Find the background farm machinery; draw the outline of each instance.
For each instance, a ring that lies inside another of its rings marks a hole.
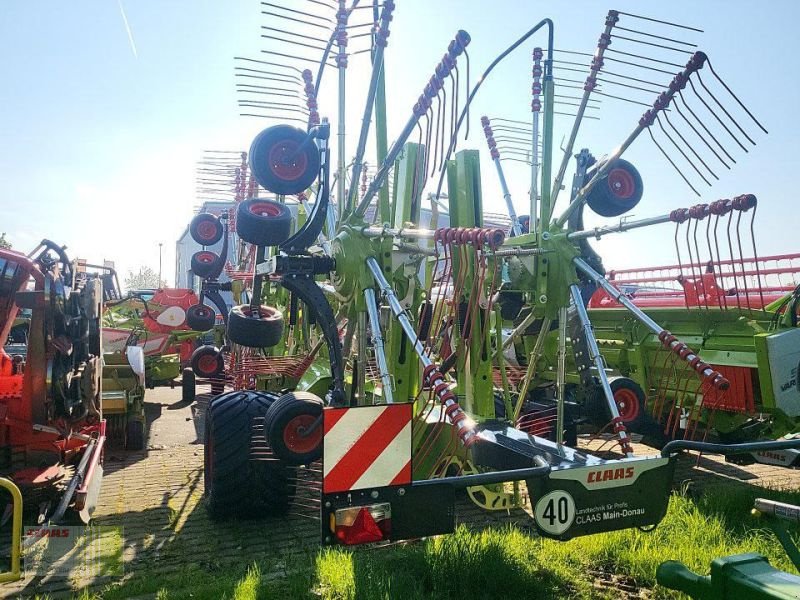
[[[0,250],[0,338],[5,343],[19,310],[25,310],[27,317],[24,344],[14,344],[12,357],[4,350],[0,352],[0,444],[2,448],[2,472],[22,493],[26,508],[38,524],[48,519],[56,524],[70,514],[79,515],[82,520],[88,521],[98,495],[102,473],[102,457],[106,439],[106,424],[101,412],[102,386],[102,353],[100,320],[103,300],[102,281],[96,278],[78,278],[63,248],[45,239],[41,244],[27,256],[11,250]],[[9,503],[3,517],[4,524],[11,517],[13,510]]]
[[[136,345],[141,347],[144,355],[146,382],[148,387],[167,384],[179,378],[183,368],[190,365],[193,352],[206,340],[221,337],[221,331],[225,329],[214,325],[210,333],[193,330],[189,324],[187,311],[199,301],[193,289],[163,288],[156,290],[131,290],[121,302],[107,305],[104,317],[104,335],[109,351],[121,351],[127,346]]]
[[[567,207],[559,217],[554,210],[584,112],[596,89],[604,55],[619,20],[687,29],[676,25],[611,11],[593,58],[561,164],[551,189],[555,89],[552,21],[543,20],[492,62],[474,87],[461,91],[466,104],[459,107],[459,61],[466,61],[470,35],[459,30],[412,110],[412,116],[390,147],[386,135],[383,59],[394,3],[373,6],[370,80],[361,130],[347,186],[343,113],[347,34],[357,11],[338,2],[335,26],[317,74],[301,71],[307,109],[298,109],[307,130],[281,124],[263,130],[254,140],[248,156],[252,177],[277,199],[260,198],[254,185],[236,207],[235,226],[241,240],[239,270],[253,279],[247,303],[233,307],[227,319],[227,344],[218,355],[218,370],[235,390],[214,397],[206,413],[205,486],[211,515],[287,511],[292,504],[311,509],[321,520],[321,542],[351,544],[428,535],[453,530],[453,491],[464,488],[485,509],[506,509],[521,502],[519,482],[526,481],[535,523],[541,534],[559,539],[629,527],[656,526],[666,510],[677,451],[692,449],[730,454],[798,447],[798,440],[730,445],[711,444],[704,436],[714,425],[721,434],[739,430],[757,411],[731,411],[748,389],[735,369],[742,362],[762,393],[777,381],[769,361],[769,346],[784,339],[796,348],[792,298],[779,306],[714,307],[703,276],[691,284],[704,291],[702,310],[644,311],[606,279],[600,258],[587,243],[590,238],[669,222],[694,224],[700,214],[737,215],[755,208],[755,198],[747,195],[719,204],[583,231],[584,204],[603,217],[618,217],[636,206],[644,193],[640,175],[621,155],[641,133],[660,123],[687,85],[701,98],[694,85],[705,65],[736,107],[761,127],[710,66],[707,55],[697,51],[664,88],[620,148],[598,160],[581,150]],[[478,151],[456,149],[473,98],[496,64],[538,31],[548,33],[546,49],[534,49],[532,139],[525,160],[531,167],[530,218],[524,228],[513,209],[490,120],[482,122],[509,209],[510,230],[485,227]],[[320,81],[334,44],[338,45],[339,99],[336,165],[332,162],[331,125],[317,113]],[[590,416],[619,443],[617,458],[602,458],[573,449],[576,424]],[[433,177],[435,203],[448,199],[449,227],[418,228],[423,191]],[[634,457],[628,426],[658,433],[661,455]],[[289,358],[297,368],[275,391],[257,391],[259,377]],[[374,115],[378,169],[359,192],[370,125]],[[285,197],[296,196],[303,205],[314,196],[307,218],[294,227]],[[587,310],[587,303],[599,288],[623,308]],[[226,253],[212,256],[205,289],[213,293]],[[742,339],[738,349],[716,340],[728,330]],[[772,420],[759,419],[775,435],[784,416],[775,409]],[[791,418],[794,396],[772,405]],[[748,290],[729,294],[731,303],[753,297]],[[748,356],[747,344],[766,347],[767,354]],[[271,110],[268,104],[250,101],[241,105]],[[729,119],[731,113],[702,85]],[[719,413],[735,413],[724,426]]]

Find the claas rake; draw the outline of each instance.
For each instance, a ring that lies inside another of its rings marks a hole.
[[[235,227],[247,260],[237,270],[251,273],[247,302],[230,310],[227,333],[230,354],[261,370],[304,347],[308,357],[283,389],[256,390],[248,377],[234,377],[236,389],[213,398],[206,415],[205,493],[213,517],[305,509],[320,519],[322,544],[353,544],[420,537],[454,530],[454,491],[466,488],[474,502],[490,511],[520,504],[522,482],[527,486],[533,521],[541,534],[559,539],[624,528],[655,526],[666,512],[677,452],[686,448],[728,454],[799,446],[797,439],[726,446],[698,439],[664,440],[660,454],[636,456],[630,438],[626,400],[641,398],[630,382],[652,392],[690,385],[720,403],[732,387],[731,379],[678,331],[672,332],[611,283],[589,239],[676,221],[677,213],[583,230],[583,207],[609,218],[629,212],[643,197],[642,177],[621,155],[645,132],[661,147],[667,134],[687,164],[665,154],[693,189],[686,165],[706,180],[705,161],[686,131],[670,132],[676,98],[701,104],[706,112],[684,126],[732,161],[732,150],[713,145],[711,118],[741,147],[752,142],[739,121],[760,125],[712,68],[707,55],[657,29],[700,30],[610,10],[591,63],[556,59],[554,22],[544,18],[492,61],[476,81],[469,76],[469,33],[458,30],[427,80],[405,124],[389,145],[386,124],[384,55],[388,47],[394,2],[367,4],[310,0],[294,6],[263,2],[270,21],[263,38],[281,43],[264,51],[270,60],[237,62],[237,75],[262,78],[264,85],[237,84],[265,98],[246,102],[251,114],[278,122],[255,136],[248,154],[249,169],[259,186],[236,206]],[[460,148],[474,118],[469,106],[506,56],[538,39],[543,46],[533,50],[531,120],[490,118],[480,120],[510,213],[504,223],[492,226],[484,216],[479,151]],[[599,116],[609,102],[643,103],[613,92],[614,85],[651,95],[644,114],[618,148],[598,160],[587,150],[579,151],[567,204],[559,215],[555,210],[582,119]],[[656,344],[672,363],[659,370],[616,368],[593,320],[611,313],[586,308],[598,288],[619,304],[635,337],[622,342]],[[619,449],[602,457],[575,449],[575,429],[589,398]],[[357,64],[370,70],[356,146],[348,150],[345,124],[346,70]],[[531,166],[529,216],[517,216],[500,160],[506,154]],[[555,118],[574,118],[560,164],[553,159]],[[621,68],[660,71],[665,82],[643,81]],[[682,56],[669,60],[632,51],[625,43]],[[332,67],[338,74],[336,94],[320,95]],[[751,200],[732,202],[725,215],[751,210]],[[310,210],[293,223],[288,198]],[[375,161],[366,157],[374,120]],[[426,190],[434,208],[427,216],[421,208]],[[569,73],[589,69],[584,82]]]

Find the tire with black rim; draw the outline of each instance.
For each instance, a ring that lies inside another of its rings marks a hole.
[[[618,376],[609,378],[609,383],[617,405],[617,409],[624,425],[630,430],[635,431],[647,423],[646,402],[646,396],[641,386],[635,381],[627,377]]]
[[[245,347],[260,348],[272,347],[279,343],[283,334],[283,314],[274,307],[260,306],[256,315],[253,307],[249,305],[240,305],[232,308],[229,314],[227,334],[231,342]]]
[[[308,140],[308,132],[289,125],[275,125],[264,130],[256,136],[251,145],[248,157],[251,171],[260,185],[270,192],[280,195],[292,195],[303,192],[311,186],[318,176],[320,168],[320,158],[319,151],[313,141]]]
[[[323,435],[322,418],[323,401],[315,395],[307,392],[296,391],[285,394],[275,401],[266,413],[264,426],[267,439],[275,456],[292,465],[308,465],[322,456],[322,439]]]
[[[293,469],[277,461],[251,461],[251,453],[254,419],[263,417],[277,397],[277,394],[253,391],[235,391],[219,395],[210,402],[205,414],[204,491],[207,508],[212,519],[239,517],[282,515],[287,512],[295,493],[295,474]]]
[[[145,426],[142,420],[135,418],[127,419],[125,435],[125,448],[129,451],[140,451],[144,449],[145,445]]]
[[[191,369],[196,377],[207,379],[217,378],[224,370],[224,359],[221,352],[215,347],[210,345],[198,347],[193,353],[191,359]]]
[[[604,177],[599,180],[590,191],[587,198],[587,203],[594,212],[605,217],[613,217],[621,215],[633,209],[641,200],[643,193],[643,186],[642,179],[636,168],[630,163],[622,159],[616,159]],[[590,180],[591,175],[586,175],[585,184]]]
[[[215,244],[222,238],[224,231],[223,225],[216,216],[209,213],[199,213],[191,220],[189,228],[190,234],[193,240],[199,244],[205,246],[210,246]]]
[[[204,332],[212,329],[216,321],[216,314],[213,309],[203,304],[196,304],[188,308],[186,312],[186,323],[192,330]]]
[[[240,202],[237,208],[236,225],[237,234],[243,241],[259,246],[277,246],[283,243],[289,238],[291,233],[292,215],[290,209],[284,204],[276,201],[258,198],[252,198]]]
[[[216,253],[206,250],[201,250],[192,255],[190,263],[193,274],[203,279],[211,277],[218,270],[220,258]]]
[[[182,402],[193,402],[196,397],[196,377],[194,371],[190,368],[185,368],[182,372],[181,386],[182,392]]]

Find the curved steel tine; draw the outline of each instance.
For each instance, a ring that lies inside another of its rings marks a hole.
[[[658,123],[659,127],[664,134],[680,153],[691,167],[692,167],[705,183],[710,186],[711,184],[686,154],[680,146],[675,141],[669,134],[663,126],[659,114],[656,114],[656,122]]]
[[[701,163],[709,172],[715,179],[719,180],[719,178],[710,168],[698,153],[694,149],[675,126],[671,122],[667,113],[665,111],[664,117],[670,127],[677,135]]]
[[[710,59],[706,58],[706,63],[714,76],[717,80],[728,92],[740,106],[764,133],[768,135],[768,132],[748,109],[742,101],[738,97],[725,83],[713,68]]]
[[[651,139],[664,156],[694,193],[699,197],[701,195],[692,185],[686,177],[663,148],[654,137],[650,127],[647,127],[648,134],[650,135]]]
[[[724,113],[752,145],[756,145],[756,143],[744,130],[727,110],[719,101],[716,97],[707,87],[703,81],[698,70],[696,74],[698,81],[702,87],[720,108]]]
[[[700,33],[704,33],[703,30],[694,27],[658,19],[635,14],[621,11],[617,11],[617,14],[633,18],[665,25]]]
[[[678,102],[673,102],[673,105],[677,112],[689,126],[694,132],[699,139],[703,141],[703,142],[722,164],[724,166],[730,170],[731,168],[719,155],[716,151],[711,145],[702,135],[697,129],[694,125],[683,113],[680,107]]]
[[[750,152],[738,139],[730,129],[719,117],[698,92],[690,77],[687,80],[695,95],[706,108],[709,112],[744,152]]]
[[[736,161],[714,135],[710,131],[703,122],[690,107],[683,96],[681,90],[678,90],[677,97],[681,100],[683,104],[690,113],[697,121],[705,131],[717,145],[728,158],[730,160],[735,164]]]
[[[289,12],[300,15],[330,22],[334,21],[330,18],[326,17],[316,14],[289,8],[278,4],[274,4],[269,2],[262,1],[261,5],[270,7],[275,8]]]

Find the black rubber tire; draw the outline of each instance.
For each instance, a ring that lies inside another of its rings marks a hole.
[[[191,236],[194,241],[203,246],[210,246],[215,244],[221,240],[224,232],[224,227],[217,217],[209,213],[199,213],[190,221],[189,230]]]
[[[648,415],[646,409],[646,396],[641,386],[635,381],[627,377],[619,376],[609,378],[609,383],[618,406],[617,406],[626,428],[632,431],[637,431],[648,422]],[[628,405],[632,403],[633,407]]]
[[[221,375],[224,371],[225,363],[221,352],[214,346],[206,345],[201,346],[194,350],[190,361],[192,370],[195,377],[199,377],[204,379],[215,378]],[[213,370],[209,367],[212,365],[215,367]]]
[[[204,477],[206,505],[212,520],[234,517],[284,515],[289,508],[295,493],[295,474],[293,469],[276,461],[250,461],[253,419],[264,415],[276,398],[277,394],[253,391],[233,391],[218,396],[210,401],[205,417]]]
[[[271,448],[276,457],[291,465],[308,465],[322,457],[322,423],[320,419],[324,402],[317,396],[308,392],[296,391],[284,394],[271,405],[265,416],[264,429]],[[299,439],[299,426],[314,427],[315,429],[307,439],[308,444],[303,446],[304,439]],[[287,441],[287,436],[296,442]]]
[[[208,250],[201,250],[192,255],[190,263],[193,274],[203,279],[209,278],[217,272],[219,268],[221,259],[216,253]]]
[[[518,316],[525,304],[524,298],[522,292],[511,290],[505,290],[501,289],[497,294],[495,302],[500,306],[501,319],[508,321],[514,321]]]
[[[257,246],[278,246],[284,243],[291,235],[292,215],[287,205],[276,201],[259,198],[252,198],[240,202],[237,208],[236,223],[237,234],[244,241]]]
[[[126,423],[125,440],[125,448],[129,451],[142,451],[145,447],[145,425],[142,420],[134,418],[135,419],[128,419]]]
[[[263,188],[277,195],[292,195],[306,191],[319,176],[320,164],[320,154],[315,144],[307,139],[307,131],[289,125],[277,125],[268,128],[259,133],[253,141],[248,155],[251,171],[258,182]]]
[[[283,314],[275,308],[266,306],[260,306],[260,318],[251,316],[252,312],[251,305],[240,305],[232,308],[229,314],[227,334],[231,342],[246,347],[260,348],[273,347],[281,341],[283,334]]]
[[[641,200],[643,193],[643,185],[641,176],[632,164],[622,159],[616,159],[607,173],[590,191],[587,198],[587,203],[594,212],[605,217],[615,217],[623,214],[633,209]],[[591,178],[591,173],[585,179],[586,184]]]
[[[202,332],[212,330],[216,321],[216,314],[213,308],[203,304],[196,304],[188,308],[186,312],[186,323],[192,330]]]
[[[182,390],[182,402],[193,402],[196,397],[196,377],[194,371],[190,368],[184,368],[182,372],[181,388]]]
[[[420,308],[418,320],[419,326],[418,324],[419,339],[424,340],[428,338],[430,334],[430,327],[431,327],[434,310],[434,306],[430,301],[425,301]]]

